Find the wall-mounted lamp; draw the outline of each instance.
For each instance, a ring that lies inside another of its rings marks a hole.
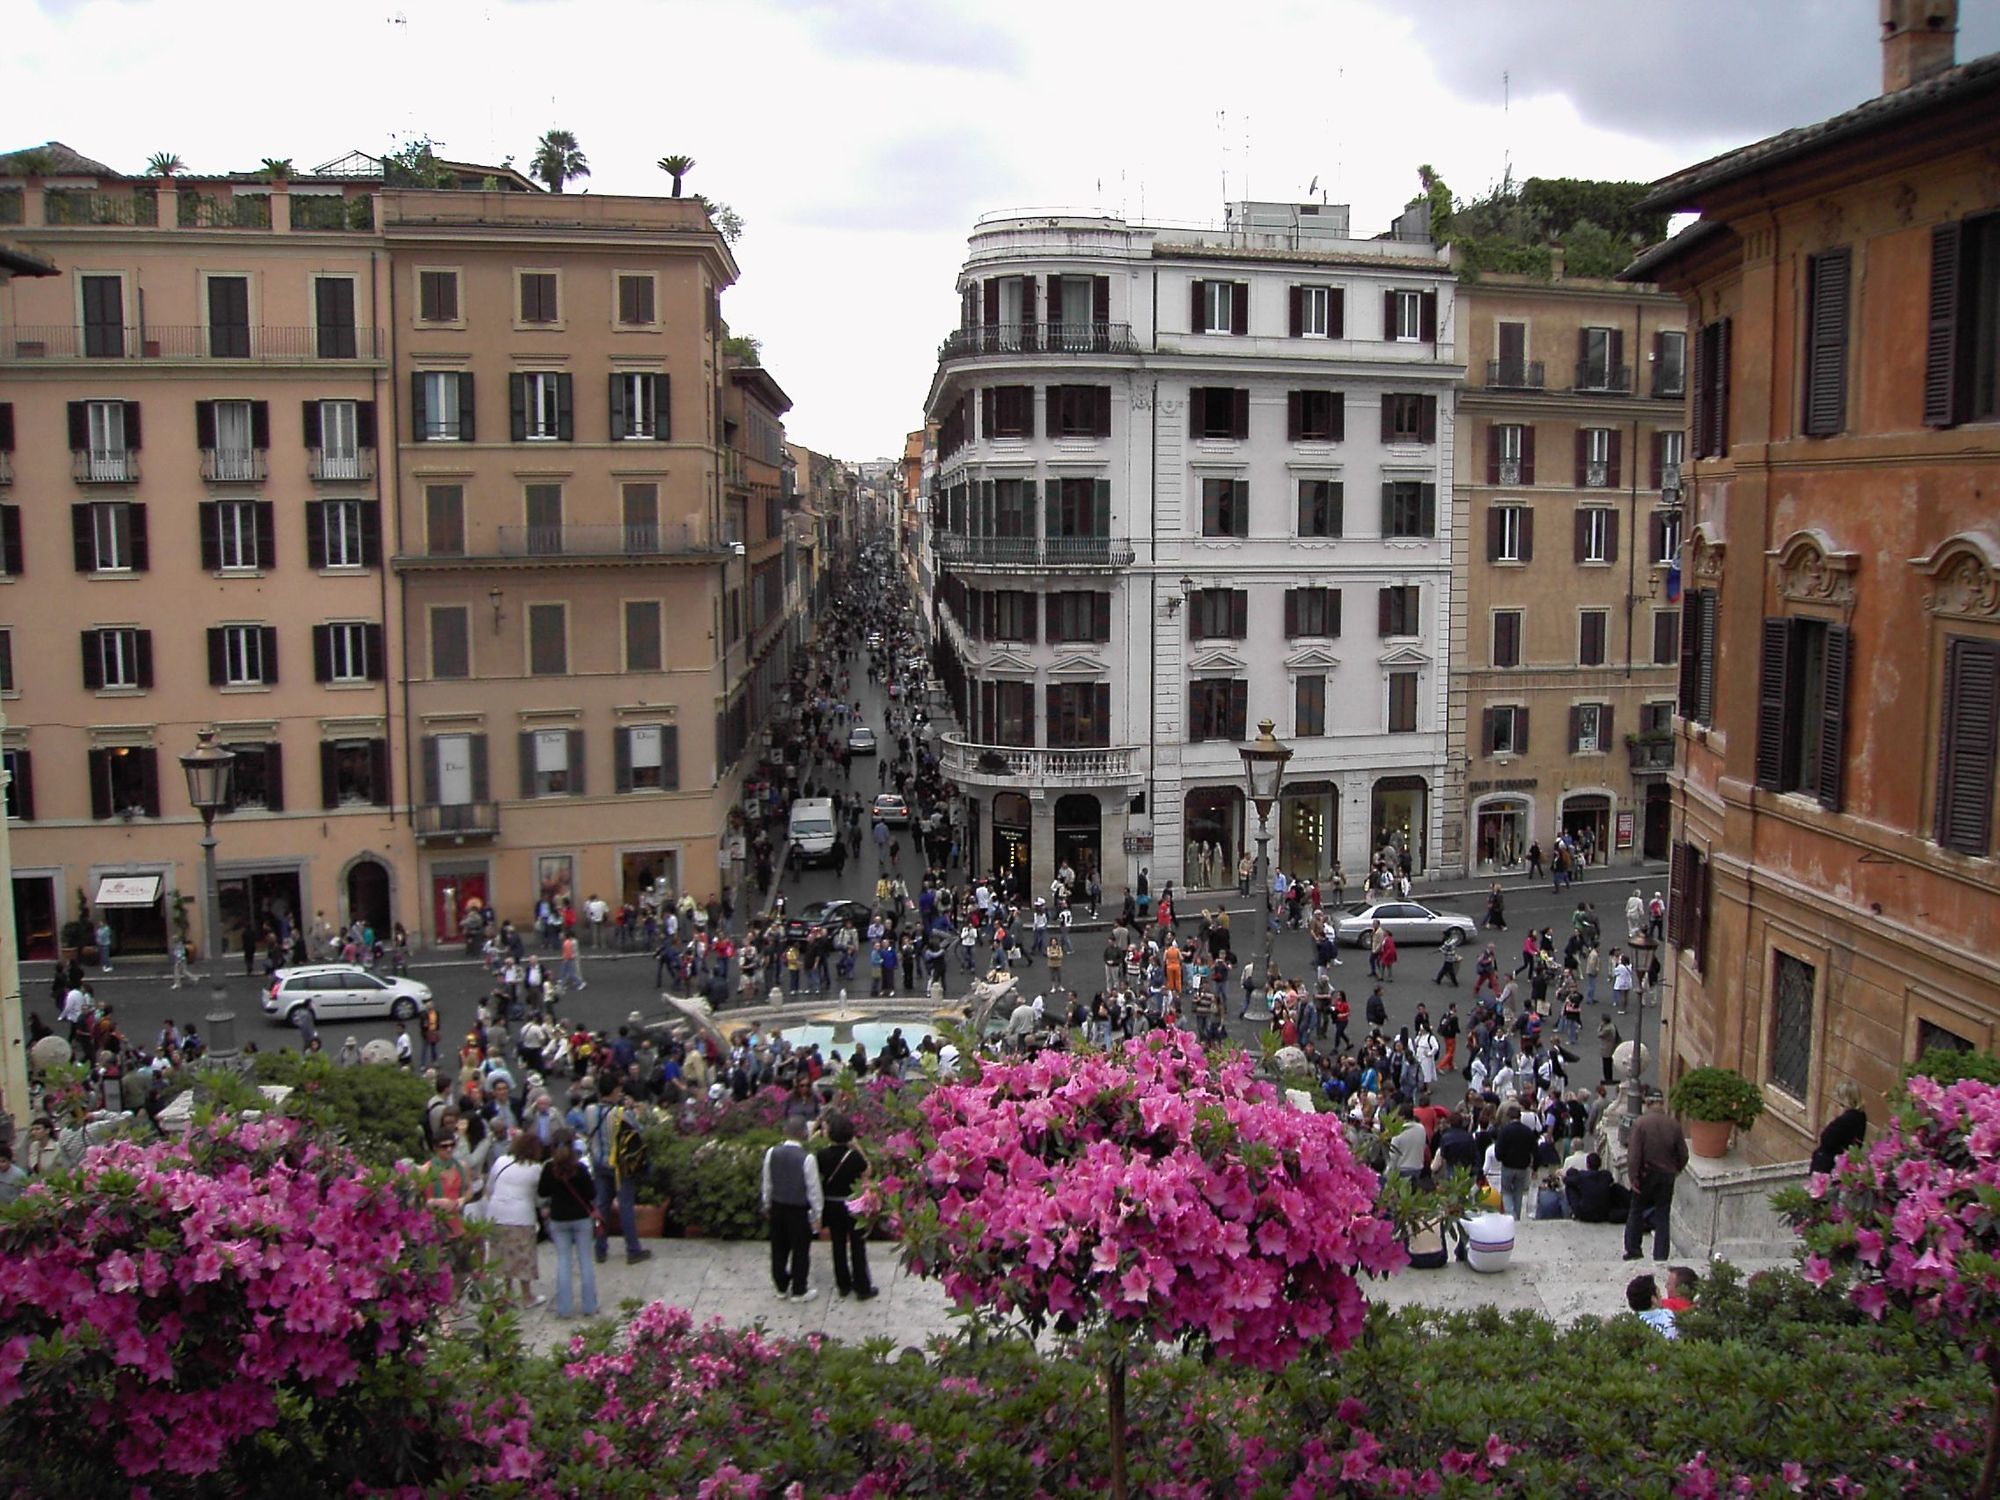
[[[494,587],[489,590],[488,596],[492,611],[492,621],[494,633],[499,634],[503,618],[502,601],[502,592],[498,587]]]
[[[1169,596],[1166,602],[1166,611],[1170,615],[1176,615],[1193,591],[1195,582],[1191,576],[1183,574],[1179,581],[1179,593]]]

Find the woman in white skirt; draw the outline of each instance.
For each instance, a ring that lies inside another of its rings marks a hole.
[[[488,1221],[494,1225],[494,1267],[502,1282],[515,1282],[522,1307],[539,1306],[545,1299],[532,1293],[538,1275],[537,1236],[542,1209],[539,1193],[544,1149],[536,1131],[523,1129],[512,1132],[507,1153],[497,1157],[490,1172],[485,1197]]]

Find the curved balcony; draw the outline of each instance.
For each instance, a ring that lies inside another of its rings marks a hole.
[[[1106,537],[1031,537],[963,536],[953,533],[935,533],[932,538],[940,562],[974,567],[1031,570],[1070,569],[1100,569],[1130,566],[1135,557],[1131,543]]]
[[[1126,322],[1006,322],[953,331],[941,344],[938,353],[940,362],[983,355],[1052,354],[1131,354],[1139,352],[1139,343]]]
[[[1076,749],[999,746],[974,743],[955,733],[942,736],[942,767],[946,778],[964,786],[999,789],[1019,789],[1040,787],[1095,788],[1138,785],[1144,778],[1136,745]]]

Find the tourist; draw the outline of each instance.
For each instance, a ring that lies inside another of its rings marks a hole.
[[[1689,1155],[1686,1139],[1677,1120],[1665,1112],[1664,1101],[1656,1090],[1648,1096],[1643,1115],[1632,1125],[1628,1145],[1628,1174],[1633,1197],[1628,1209],[1623,1259],[1641,1259],[1640,1244],[1644,1223],[1650,1215],[1654,1234],[1654,1259],[1664,1261],[1669,1256],[1671,1208],[1676,1177],[1687,1167]]]
[[[1538,1135],[1534,1128],[1523,1122],[1520,1104],[1511,1100],[1503,1107],[1501,1128],[1494,1137],[1493,1152],[1498,1164],[1503,1210],[1518,1221],[1523,1217],[1537,1156]]]
[[[825,1220],[830,1240],[837,1296],[865,1301],[880,1295],[872,1282],[867,1261],[867,1229],[852,1216],[847,1204],[870,1169],[870,1163],[856,1142],[853,1121],[842,1111],[828,1113],[824,1123],[828,1143],[818,1150],[816,1164],[825,1204]]]
[[[568,1320],[575,1308],[585,1319],[596,1316],[598,1309],[592,1237],[593,1223],[598,1214],[594,1182],[587,1163],[579,1157],[573,1131],[558,1128],[537,1185],[538,1194],[548,1205],[547,1227],[557,1255],[557,1282],[555,1294],[555,1317]],[[572,1301],[572,1266],[580,1300]]]
[[[533,1284],[538,1274],[537,1235],[541,1214],[539,1199],[543,1147],[535,1131],[515,1130],[508,1141],[508,1151],[495,1160],[488,1177],[485,1198],[487,1206],[485,1217],[494,1227],[495,1265],[502,1283],[513,1282],[518,1292],[518,1305],[528,1308],[541,1306],[546,1299],[533,1293]]]
[[[760,1197],[770,1224],[772,1279],[779,1299],[805,1303],[817,1297],[817,1290],[810,1282],[810,1249],[824,1211],[824,1195],[816,1160],[805,1150],[806,1125],[797,1118],[786,1120],[785,1141],[768,1149],[763,1158]]]
[[[1810,1170],[1815,1173],[1831,1173],[1848,1150],[1864,1141],[1867,1127],[1867,1117],[1861,1105],[1861,1094],[1858,1084],[1853,1079],[1843,1079],[1834,1087],[1834,1101],[1841,1111],[1822,1130],[1810,1159]]]
[[[1650,1274],[1643,1274],[1633,1278],[1627,1285],[1628,1305],[1637,1317],[1669,1340],[1677,1340],[1679,1336],[1674,1312],[1659,1305],[1659,1299],[1656,1278]]]

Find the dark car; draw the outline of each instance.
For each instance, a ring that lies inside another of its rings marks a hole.
[[[812,902],[786,917],[784,930],[787,941],[802,940],[813,927],[833,927],[864,915],[866,910],[860,903],[842,897],[829,900]]]

